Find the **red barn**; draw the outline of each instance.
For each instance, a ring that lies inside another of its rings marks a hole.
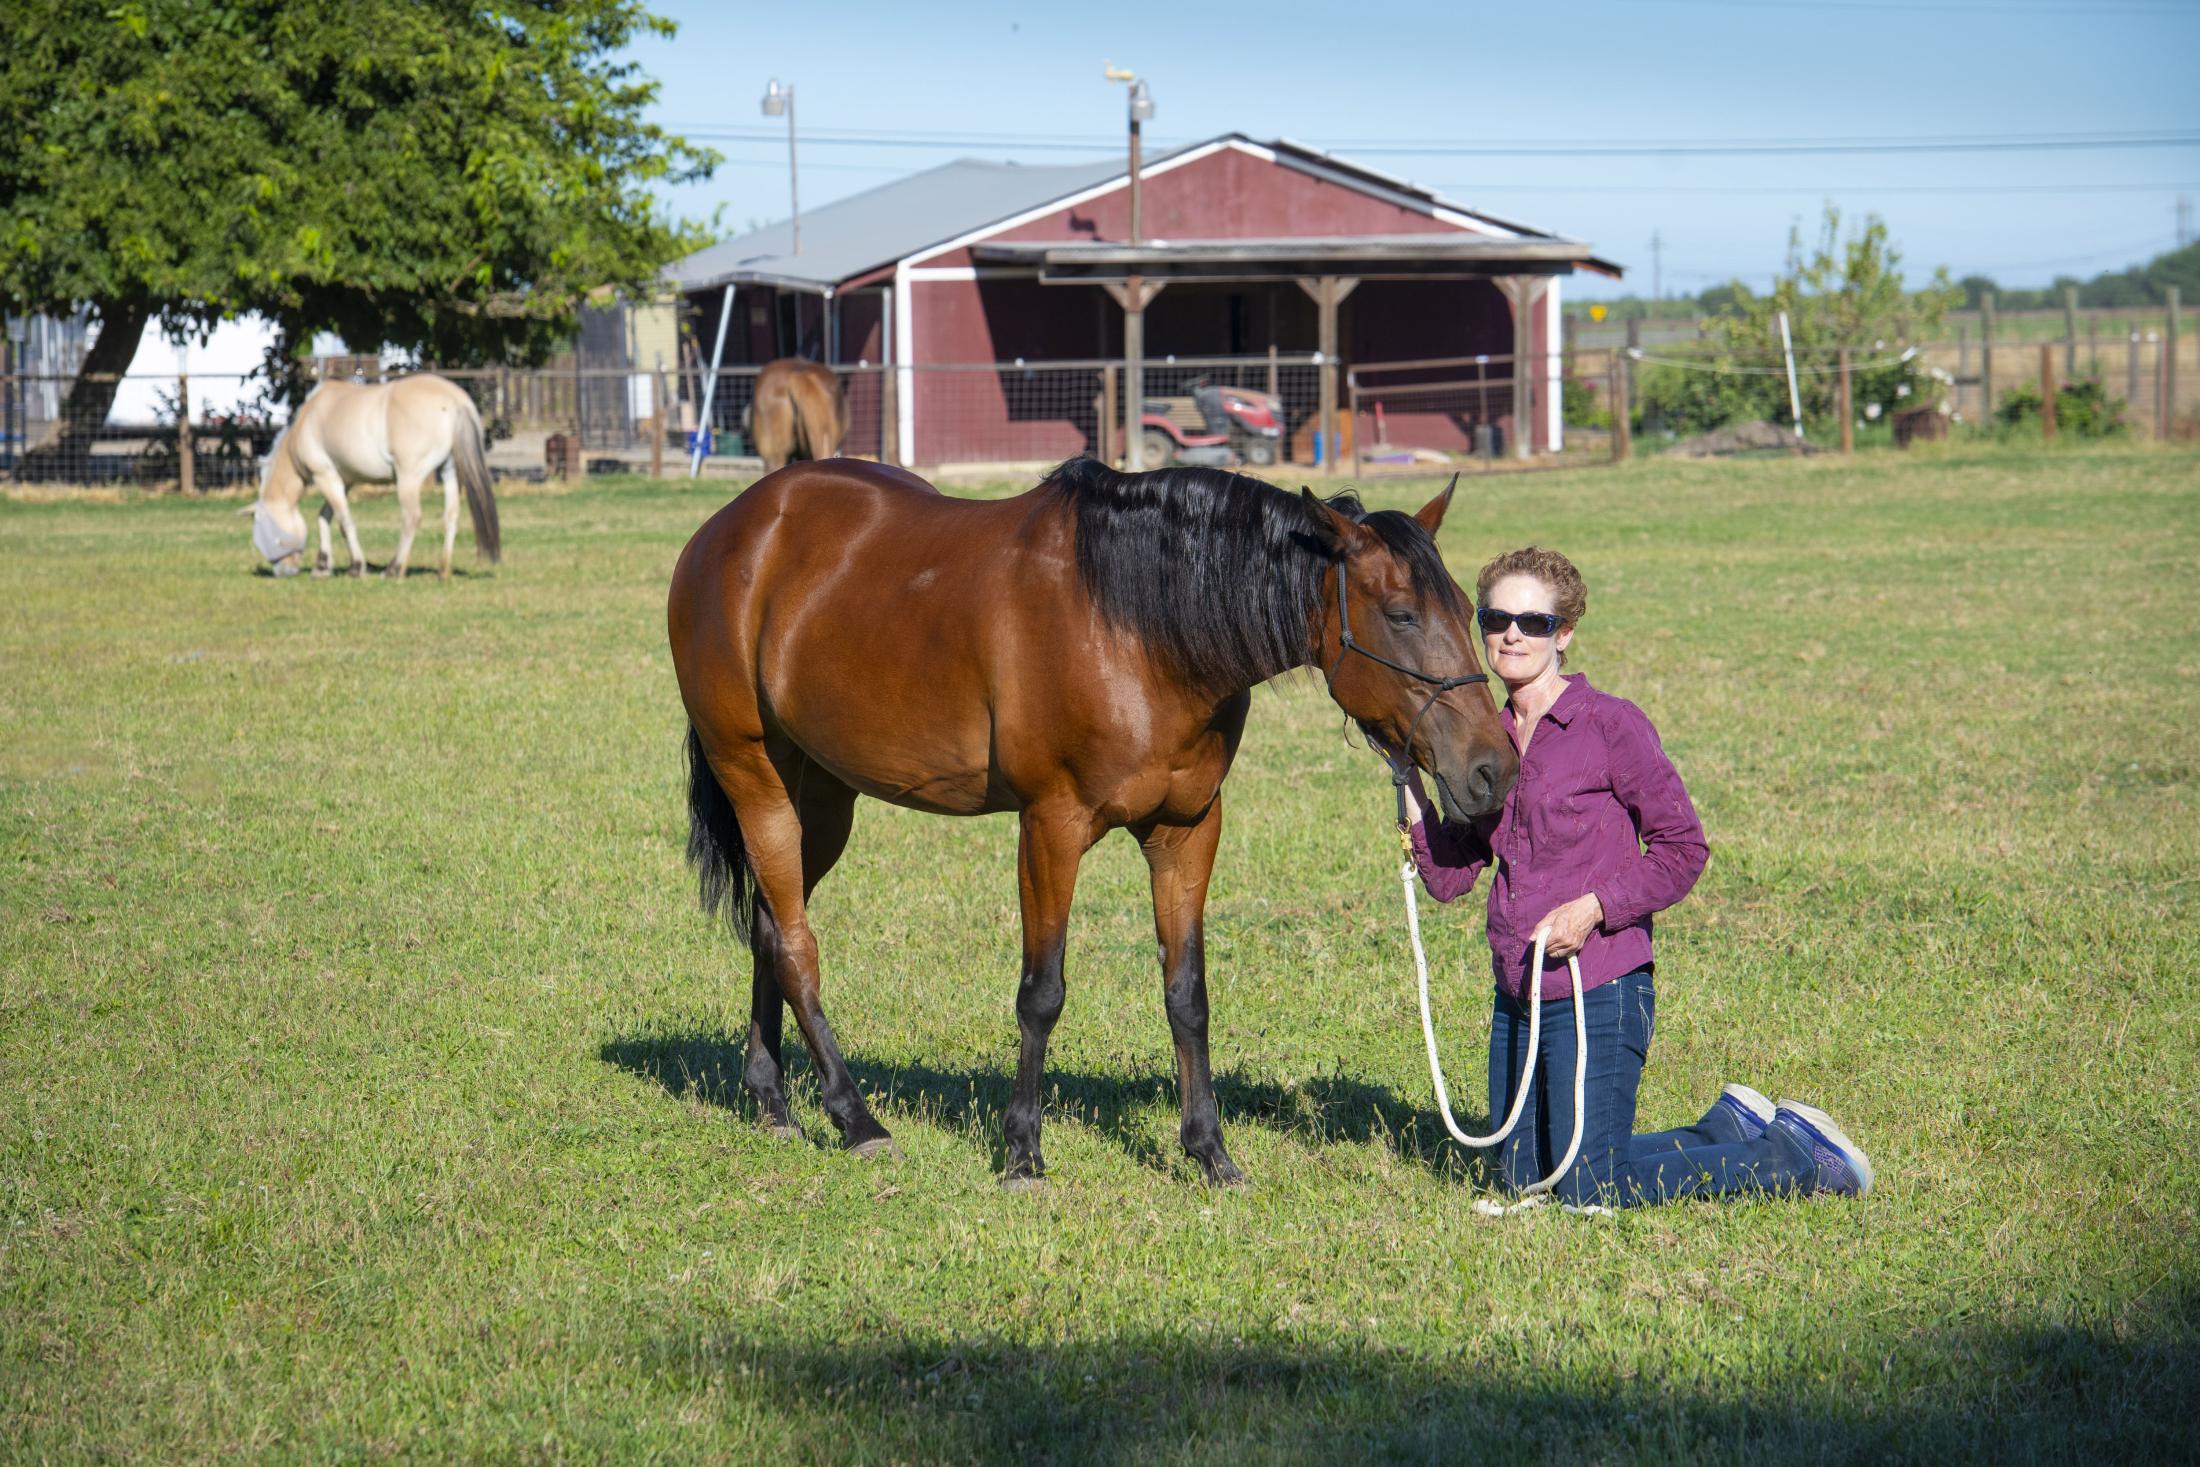
[[[1490,414],[1521,452],[1558,447],[1560,280],[1578,267],[1617,276],[1586,244],[1463,207],[1413,185],[1284,140],[1262,144],[1235,133],[1158,156],[1141,169],[1140,242],[1131,244],[1130,183],[1123,160],[1048,167],[958,160],[804,214],[798,251],[786,223],[723,242],[676,263],[666,274],[686,298],[699,344],[731,367],[788,355],[886,368],[870,392],[879,443],[903,463],[1056,458],[1101,447],[1087,373],[1074,393],[1023,388],[1052,365],[1319,352],[1320,401],[1305,416],[1336,443],[1337,364],[1513,357],[1530,363],[1517,395],[1504,391]],[[1464,447],[1468,426],[1457,414],[1392,412],[1393,441]]]

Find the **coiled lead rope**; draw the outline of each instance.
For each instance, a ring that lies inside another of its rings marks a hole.
[[[1509,1113],[1497,1130],[1486,1136],[1472,1136],[1459,1126],[1451,1110],[1432,1019],[1427,962],[1420,932],[1416,894],[1417,870],[1411,856],[1410,837],[1401,829],[1401,842],[1407,849],[1401,872],[1418,985],[1420,1011],[1429,1067],[1442,1120],[1452,1139],[1470,1148],[1485,1149],[1501,1144],[1519,1124],[1534,1077],[1539,1051],[1542,972],[1549,929],[1537,930],[1530,968],[1528,1055]],[[1521,1202],[1494,1210],[1504,1215],[1537,1203],[1571,1170],[1579,1156],[1585,1127],[1586,1027],[1581,973],[1577,956],[1568,957],[1576,1035],[1572,1135],[1565,1155],[1549,1175],[1521,1190]],[[1478,1211],[1492,1211],[1478,1204]]]

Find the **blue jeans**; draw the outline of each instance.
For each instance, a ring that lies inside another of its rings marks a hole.
[[[1583,1142],[1576,1164],[1554,1189],[1563,1202],[1621,1207],[1753,1193],[1801,1194],[1815,1183],[1816,1166],[1806,1146],[1776,1126],[1755,1140],[1744,1139],[1740,1121],[1716,1104],[1693,1126],[1641,1135],[1633,1134],[1639,1084],[1654,1028],[1655,993],[1652,970],[1646,966],[1584,994],[1590,1065],[1585,1084]],[[1546,999],[1534,1082],[1517,1129],[1499,1148],[1498,1167],[1507,1184],[1519,1190],[1545,1177],[1563,1156],[1572,1131],[1576,1041],[1571,998]],[[1490,1043],[1490,1107],[1494,1126],[1510,1112],[1527,1056],[1529,1017],[1526,1002],[1496,993]]]

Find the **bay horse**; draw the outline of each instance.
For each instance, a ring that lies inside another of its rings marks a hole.
[[[804,904],[843,852],[859,793],[929,813],[1016,813],[1023,955],[1016,1004],[1021,1040],[1013,1094],[1004,1114],[1005,1184],[1042,1179],[1040,1081],[1048,1039],[1063,1006],[1065,934],[1080,860],[1109,829],[1128,829],[1146,856],[1180,1091],[1182,1147],[1217,1185],[1242,1180],[1224,1145],[1209,1067],[1202,915],[1222,821],[1221,788],[1239,746],[1253,686],[1296,668],[1325,669],[1331,697],[1350,718],[1433,776],[1445,812],[1461,820],[1498,809],[1519,767],[1484,688],[1469,608],[1433,542],[1453,487],[1414,513],[1366,511],[1349,491],[1325,500],[1219,470],[1179,466],[1139,475],[1077,458],[1019,497],[987,502],[951,498],[897,467],[845,460],[791,466],[763,478],[709,519],[682,550],[669,587],[668,637],[689,725],[689,854],[705,912],[722,913],[752,950],[752,1012],[743,1078],[768,1128],[797,1135],[781,1082],[782,1005],[791,1007],[821,1083],[823,1108],[851,1151],[866,1156],[896,1149],[853,1081],[820,1002],[820,960]]]
[[[366,563],[350,509],[348,489],[358,483],[395,483],[400,506],[400,533],[396,555],[384,574],[402,579],[422,516],[421,493],[428,479],[440,476],[444,493],[441,577],[451,574],[461,488],[471,512],[477,550],[492,564],[501,559],[500,529],[478,410],[468,393],[447,379],[432,374],[416,374],[374,386],[332,379],[316,385],[273,446],[254,513],[254,543],[280,576],[297,574],[308,534],[300,503],[308,489],[321,493],[319,576],[331,575],[333,563],[329,521],[338,519],[350,558],[349,573],[363,576]]]
[[[829,367],[803,358],[780,358],[766,364],[757,375],[750,411],[752,437],[767,473],[794,461],[823,459],[838,456],[848,431],[846,408],[839,379]]]

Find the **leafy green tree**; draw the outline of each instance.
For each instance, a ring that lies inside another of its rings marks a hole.
[[[95,433],[149,322],[181,336],[249,311],[276,321],[288,362],[316,330],[334,330],[356,347],[390,345],[442,361],[539,361],[569,335],[583,294],[601,285],[638,289],[701,236],[653,202],[651,186],[708,174],[716,159],[641,119],[657,88],[617,53],[635,35],[673,29],[633,0],[578,0],[479,7],[445,0],[224,0],[9,0],[8,44],[0,49],[0,302],[13,312],[92,309],[101,329],[64,407],[61,434],[24,462],[25,473],[49,472]]]
[[[1646,420],[1654,418],[1677,431],[1695,431],[1746,418],[1785,420],[1789,414],[1779,318],[1785,312],[1798,366],[1798,384],[1806,421],[1832,412],[1838,389],[1834,368],[1841,348],[1852,350],[1855,403],[1880,402],[1887,407],[1929,400],[1932,385],[1915,361],[1902,358],[1902,345],[1930,334],[1964,293],[1941,268],[1923,289],[1908,290],[1885,223],[1868,215],[1861,229],[1843,236],[1839,211],[1828,206],[1819,239],[1806,255],[1799,233],[1790,239],[1790,266],[1762,295],[1737,285],[1729,309],[1704,321],[1707,349],[1687,365],[1654,364],[1644,372],[1641,393]]]

